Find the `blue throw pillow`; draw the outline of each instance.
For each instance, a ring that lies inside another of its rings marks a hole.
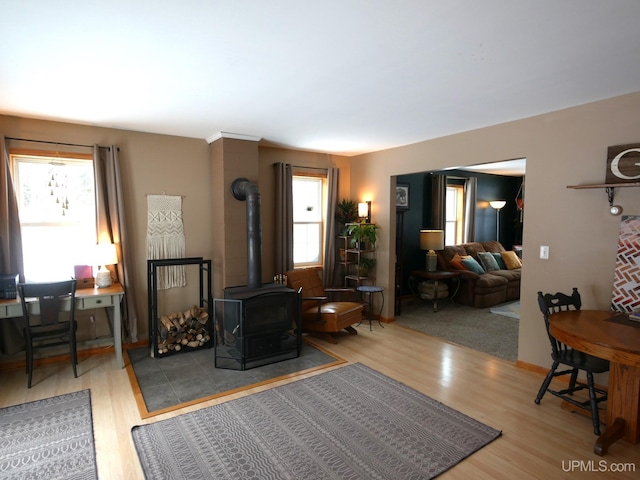
[[[486,272],[496,271],[497,270],[501,270],[496,260],[492,254],[488,252],[478,252],[478,258],[482,266]]]
[[[500,270],[506,270],[507,268],[505,263],[502,257],[501,253],[492,253],[492,255],[495,259],[498,265]]]
[[[462,258],[462,263],[468,270],[478,274],[482,274],[486,273],[484,269],[482,267],[474,258],[469,256],[470,257]]]

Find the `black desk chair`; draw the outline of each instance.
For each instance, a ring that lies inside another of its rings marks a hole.
[[[68,344],[70,348],[71,358],[74,375],[77,379],[77,359],[76,336],[77,324],[75,320],[75,302],[76,280],[48,283],[22,283],[18,285],[18,290],[21,300],[24,324],[24,332],[26,347],[26,358],[28,378],[28,388],[31,388],[32,380],[34,350],[42,348]],[[40,323],[32,323],[30,317],[34,316],[30,311],[27,301],[30,298],[38,298]],[[67,298],[70,302],[70,308],[68,312],[62,312],[62,304]]]
[[[538,293],[538,301],[540,309],[543,314],[548,335],[551,343],[553,364],[544,380],[534,403],[539,404],[544,394],[548,392],[581,409],[590,410],[595,434],[600,436],[600,425],[598,407],[598,403],[606,401],[608,392],[595,387],[593,373],[605,373],[610,369],[608,361],[571,348],[554,338],[550,332],[549,325],[549,316],[554,313],[574,309],[579,310],[581,306],[581,298],[577,288],[574,288],[571,296],[559,292],[554,295]],[[558,391],[548,388],[554,376],[570,375],[569,387]],[[573,397],[573,393],[587,388],[589,392],[589,400],[580,402]],[[577,382],[578,370],[586,371],[587,384]],[[569,369],[561,371],[556,371],[560,364],[567,365]]]

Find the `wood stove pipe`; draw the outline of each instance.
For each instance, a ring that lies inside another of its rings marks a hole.
[[[245,178],[238,178],[232,182],[232,193],[235,199],[247,202],[246,208],[247,224],[247,265],[248,287],[253,288],[258,288],[262,286],[262,262],[261,255],[262,251],[261,232],[261,221],[260,217],[261,203],[258,185]]]

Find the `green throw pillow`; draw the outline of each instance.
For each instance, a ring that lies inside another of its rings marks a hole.
[[[492,255],[495,259],[498,265],[500,270],[506,270],[507,268],[505,263],[502,257],[501,253],[492,253]]]
[[[480,263],[486,272],[496,271],[497,270],[501,270],[496,260],[492,254],[488,252],[478,252],[478,258]]]
[[[469,258],[464,258],[462,259],[462,263],[468,270],[478,274],[482,274],[486,273],[485,271],[479,263],[472,257],[467,257]]]

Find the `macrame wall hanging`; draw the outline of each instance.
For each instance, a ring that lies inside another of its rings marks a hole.
[[[185,241],[182,214],[182,197],[167,195],[147,195],[148,209],[147,250],[147,260],[183,258],[185,254]],[[186,286],[186,275],[185,266],[170,266],[159,268],[157,276],[157,289],[163,289]]]

